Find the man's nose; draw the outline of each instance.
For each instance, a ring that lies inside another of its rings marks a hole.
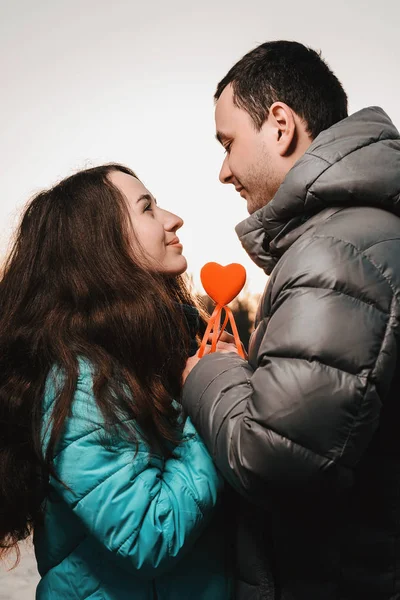
[[[224,184],[231,183],[232,175],[232,173],[229,166],[229,159],[228,155],[226,155],[224,160],[219,174],[219,178],[220,182]]]

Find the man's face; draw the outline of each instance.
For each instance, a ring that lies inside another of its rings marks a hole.
[[[274,196],[285,176],[282,170],[281,158],[276,150],[276,132],[266,120],[260,131],[257,131],[249,113],[233,104],[233,88],[229,84],[224,90],[217,102],[215,111],[216,131],[217,138],[225,148],[226,154],[219,176],[221,183],[231,183],[247,202],[247,209],[250,214],[268,203]]]

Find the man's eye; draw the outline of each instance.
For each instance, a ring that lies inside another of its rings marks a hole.
[[[224,147],[224,152],[227,154],[231,153],[230,152],[231,146],[231,142],[227,144]]]
[[[152,211],[152,207],[151,203],[149,203],[145,206],[144,211],[144,212],[148,211]]]

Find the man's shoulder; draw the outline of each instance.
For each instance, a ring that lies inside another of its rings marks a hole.
[[[271,277],[270,288],[272,299],[288,288],[299,287],[333,289],[343,290],[357,296],[362,289],[374,290],[374,297],[378,291],[382,298],[388,299],[400,289],[400,264],[397,258],[400,254],[400,218],[382,209],[363,207],[352,207],[338,210],[309,229],[293,244],[280,260]]]
[[[353,246],[361,252],[365,251],[377,244],[391,240],[400,240],[400,218],[388,211],[377,207],[359,206],[351,207],[340,209],[324,221],[320,222],[310,233],[310,238],[329,239],[334,239]]]

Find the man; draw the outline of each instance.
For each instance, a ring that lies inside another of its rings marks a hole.
[[[242,58],[219,84],[215,95],[217,137],[226,150],[219,180],[233,185],[247,203],[250,216],[236,230],[247,253],[271,277],[259,306],[248,362],[231,352],[209,354],[200,360],[195,355],[188,362],[182,402],[225,477],[244,499],[236,507],[237,599],[273,598],[277,600],[392,600],[400,598],[400,349],[399,345],[400,283],[400,140],[398,131],[381,108],[367,108],[347,118],[347,97],[340,83],[317,53],[295,42],[280,41],[263,44]]]

